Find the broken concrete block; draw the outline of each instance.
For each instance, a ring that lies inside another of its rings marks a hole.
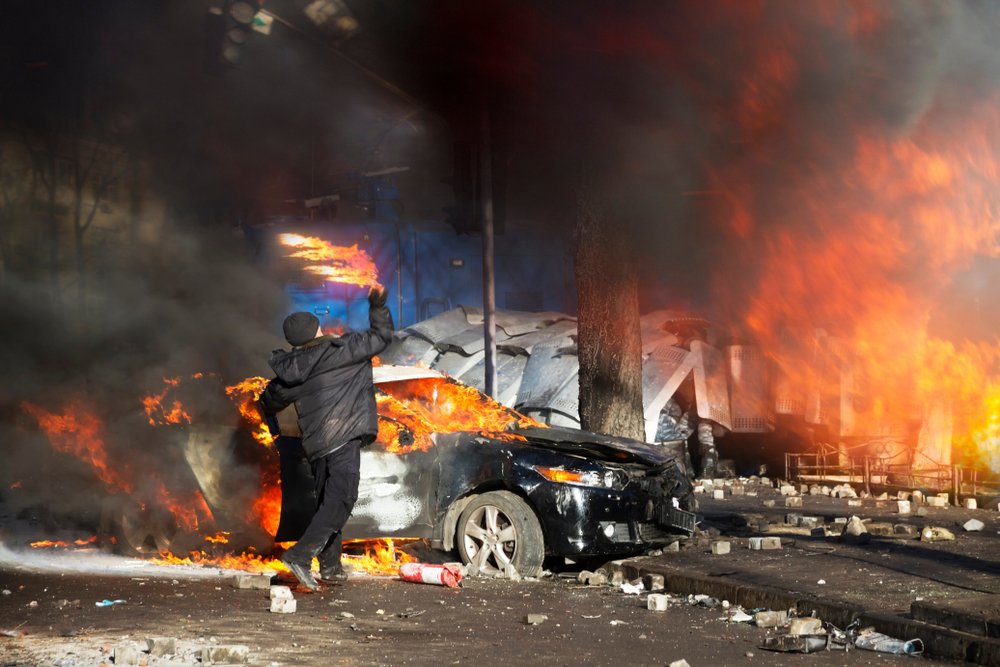
[[[664,590],[665,586],[665,579],[663,575],[659,574],[647,574],[642,579],[644,588],[648,591],[656,592]]]
[[[923,492],[919,490],[914,490],[911,494],[911,501],[915,504],[922,504],[925,500],[925,496]]]
[[[727,541],[718,541],[712,543],[711,547],[711,551],[713,555],[723,555],[731,553],[731,543]]]
[[[577,574],[577,578],[578,582],[582,583],[586,583],[589,577],[593,576],[594,572],[587,570],[583,570]]]
[[[820,486],[818,484],[814,484],[808,487],[808,491],[809,495],[817,496],[821,494]]]
[[[889,523],[879,522],[869,522],[866,526],[867,532],[876,537],[887,537],[893,535],[894,532],[893,525]]]
[[[114,646],[113,653],[113,657],[115,665],[138,665],[140,660],[140,651],[134,642],[123,642]]]
[[[713,489],[713,499],[717,500],[721,500],[725,498],[725,493],[723,489]]]
[[[295,613],[297,609],[297,600],[290,598],[272,598],[270,602],[270,611],[273,613]]]
[[[798,492],[800,495],[804,495],[808,493],[810,488],[808,484],[800,484],[798,488]]]
[[[876,500],[881,500],[883,501],[888,500],[888,492],[884,492],[877,496],[876,495]]]
[[[800,516],[797,524],[801,527],[813,529],[821,525],[823,520],[819,517],[813,516]]]
[[[759,481],[761,485],[767,486],[771,486],[772,483],[770,478],[765,476],[761,476]]]
[[[653,611],[666,611],[669,605],[669,596],[662,594],[651,594],[647,596],[647,609]]]
[[[684,659],[673,661],[669,663],[669,667],[690,667],[689,663]]]
[[[706,493],[706,489],[704,485],[698,484],[700,485],[696,485],[692,488],[693,493],[700,494]]]
[[[665,546],[663,550],[665,552],[679,552],[680,548],[680,544],[679,541],[674,541]]]
[[[918,507],[915,513],[917,517],[924,517],[928,516],[929,513],[927,507],[923,506],[919,507]]]
[[[849,499],[847,503],[848,507],[861,507],[863,503],[860,499]]]
[[[963,524],[963,529],[968,532],[975,532],[982,531],[985,526],[984,522],[980,520],[974,518],[969,520]]]
[[[744,496],[746,492],[743,483],[735,483],[731,485],[730,491],[731,495],[736,496]]]
[[[794,618],[789,621],[789,626],[788,635],[813,635],[826,633],[821,618],[806,617],[804,618]]]
[[[977,499],[973,498],[967,498],[965,501],[965,508],[970,510],[974,510],[978,508]]]
[[[798,493],[794,486],[785,484],[780,487],[779,491],[782,496],[794,496]]]
[[[802,515],[797,513],[789,513],[785,515],[785,524],[792,525],[798,525]]]
[[[918,528],[911,524],[895,524],[893,527],[893,533],[897,536],[905,536],[914,537],[918,536],[919,532]]]
[[[785,498],[785,507],[794,507],[798,508],[802,507],[802,498],[797,496],[789,496]]]
[[[249,655],[249,647],[244,645],[217,645],[219,646],[203,647],[201,653],[201,661],[205,664],[242,664],[247,662]]]
[[[787,611],[762,611],[755,614],[755,622],[758,627],[767,628],[782,627],[787,621],[788,616]]]
[[[277,599],[294,599],[292,592],[290,587],[281,585],[269,586],[270,594],[270,599],[274,600]]]
[[[909,500],[897,500],[897,510],[899,514],[911,514],[911,504]]]
[[[610,573],[610,575],[607,580],[609,584],[616,587],[621,585],[626,580],[624,572],[617,570]]]
[[[525,616],[524,623],[528,625],[533,625],[533,626],[542,624],[543,622],[547,620],[547,616],[543,614],[535,613],[530,613]]]
[[[782,548],[781,541],[779,537],[765,537],[761,539],[761,550],[777,550]]]
[[[850,536],[855,537],[867,533],[868,531],[865,525],[858,516],[852,516],[846,523],[842,532],[842,536]]]
[[[775,507],[776,503],[774,499],[770,499],[768,500],[764,500],[762,504],[765,507],[771,508]]]
[[[608,575],[602,572],[595,572],[593,573],[588,573],[587,577],[583,579],[582,583],[589,586],[608,585]]]
[[[176,654],[176,639],[172,637],[151,637],[146,639],[147,649],[150,656],[155,657],[167,656]]]
[[[931,542],[944,541],[951,541],[955,540],[954,534],[950,531],[942,527],[938,527],[926,526],[921,532],[921,541]]]
[[[835,517],[833,521],[834,525],[844,525],[848,522],[848,518],[846,517]]]
[[[928,496],[925,500],[927,506],[931,507],[942,508],[948,506],[948,499],[937,496]]]
[[[270,587],[271,578],[270,575],[254,574],[237,574],[232,578],[231,582],[232,588],[241,589],[265,590]]]

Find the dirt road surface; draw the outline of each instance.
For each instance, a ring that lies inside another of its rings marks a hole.
[[[862,651],[813,653],[808,655],[767,652],[757,648],[769,630],[723,620],[723,610],[678,604],[663,612],[648,611],[643,596],[629,596],[610,586],[587,587],[563,575],[528,581],[466,579],[462,588],[454,589],[359,575],[315,594],[295,591],[299,611],[293,614],[270,613],[268,590],[236,590],[224,577],[168,578],[25,572],[15,569],[0,570],[0,604],[0,628],[22,636],[0,638],[0,664],[7,666],[48,665],[113,665],[112,648],[124,642],[142,642],[149,637],[174,637],[178,643],[175,658],[141,656],[148,665],[197,665],[204,646],[236,644],[249,646],[249,665],[432,665],[496,663],[523,665],[666,665],[683,658],[691,665],[794,665],[798,666],[927,664],[927,660]],[[547,618],[539,625],[525,624],[527,614],[543,614]],[[126,601],[110,607],[94,606],[103,599]]]

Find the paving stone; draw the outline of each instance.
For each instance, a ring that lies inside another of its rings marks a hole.
[[[271,578],[270,575],[252,574],[237,574],[231,580],[232,588],[241,589],[265,590],[270,587]]]
[[[669,663],[669,667],[690,667],[689,663],[684,659],[673,661]]]
[[[745,496],[746,492],[744,485],[741,483],[735,483],[731,485],[730,491],[731,495],[736,496]]]
[[[919,490],[914,490],[911,495],[911,501],[915,504],[921,504],[925,502],[925,496],[923,492]]]
[[[785,498],[785,507],[794,507],[798,508],[802,507],[803,502],[801,497],[795,496],[790,496]]]
[[[928,526],[923,528],[920,537],[921,541],[931,542],[946,541],[951,541],[955,540],[954,534],[950,531],[942,527],[936,527]]]
[[[535,613],[530,613],[525,616],[524,623],[528,625],[539,625],[547,620],[547,616],[543,614]]]
[[[926,504],[930,507],[942,508],[948,506],[948,498],[942,498],[939,496],[930,496],[925,499]]]
[[[608,577],[608,583],[613,586],[621,586],[626,580],[624,572],[620,571],[615,571],[610,573]]]
[[[918,537],[920,531],[917,527],[911,524],[895,524],[893,527],[893,533],[898,536]]]
[[[653,611],[666,611],[669,605],[669,596],[662,594],[651,594],[647,596],[647,609]]]
[[[818,618],[808,617],[803,618],[794,618],[789,621],[789,626],[788,635],[806,635],[825,634],[822,620]]]
[[[663,552],[679,552],[680,548],[680,541],[674,541],[664,547]]]
[[[771,508],[775,507],[776,503],[774,499],[770,499],[768,500],[764,500],[763,502],[763,506],[767,508]]]
[[[780,487],[779,491],[782,496],[796,496],[797,492],[794,486],[785,484]]]
[[[297,610],[297,600],[290,598],[272,598],[270,602],[270,611],[274,613],[295,613]]]
[[[929,513],[927,507],[921,506],[917,508],[915,514],[919,517],[926,517]]]
[[[663,575],[659,574],[648,574],[643,577],[643,585],[646,590],[652,592],[656,592],[663,591],[665,587],[665,579]]]
[[[785,515],[785,524],[792,525],[798,525],[803,515],[796,513],[789,513]]]
[[[205,664],[241,664],[246,663],[249,657],[249,647],[244,645],[217,645],[219,646],[203,647],[201,653],[201,661]]]
[[[873,536],[878,537],[885,537],[892,536],[894,533],[893,525],[889,523],[879,522],[871,522],[866,524],[867,532]]]
[[[782,548],[781,541],[779,537],[763,537],[761,544],[761,549],[766,550],[777,550]]]
[[[965,508],[970,510],[974,510],[978,509],[978,504],[976,498],[967,498],[965,501]]]
[[[723,555],[731,553],[731,543],[727,541],[718,541],[712,543],[711,547],[711,551],[713,555]]]
[[[113,653],[114,665],[138,665],[141,658],[141,653],[134,642],[123,642],[114,646]]]
[[[158,657],[172,655],[176,655],[176,639],[172,637],[151,637],[146,639],[147,649],[151,657]]]
[[[863,503],[860,499],[849,499],[847,502],[848,507],[861,507]]]
[[[787,623],[788,615],[787,611],[782,610],[780,611],[762,611],[755,614],[755,622],[758,627],[769,628],[781,627]]]
[[[897,500],[897,510],[899,514],[911,514],[911,504],[909,500]]]
[[[725,493],[723,489],[714,489],[713,492],[713,498],[716,500],[723,500],[725,497]]]
[[[969,520],[963,524],[963,529],[968,532],[975,532],[982,531],[985,526],[984,522],[980,520],[974,518]]]
[[[853,516],[845,523],[841,536],[856,537],[869,532],[863,521],[858,516]]]
[[[270,594],[270,599],[274,600],[277,599],[294,599],[292,592],[290,587],[281,585],[269,586]]]
[[[801,516],[798,521],[798,526],[812,529],[819,526],[823,523],[822,518],[814,516]]]

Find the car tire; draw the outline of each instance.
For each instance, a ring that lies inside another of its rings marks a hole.
[[[133,501],[114,498],[105,502],[102,508],[102,532],[113,537],[113,550],[121,555],[145,557],[153,556],[170,550],[178,535],[177,525],[167,512],[147,512]]]
[[[475,496],[464,509],[459,518],[456,533],[456,542],[461,560],[479,573],[490,575],[507,572],[511,565],[520,576],[538,576],[541,572],[545,554],[544,536],[539,521],[531,507],[522,499],[513,493],[505,491],[492,491]]]

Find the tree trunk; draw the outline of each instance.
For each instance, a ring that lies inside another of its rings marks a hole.
[[[575,271],[578,297],[578,343],[580,370],[579,407],[582,427],[590,431],[644,440],[642,397],[641,343],[636,262],[627,226],[611,218],[607,206],[584,195],[578,202],[576,237]]]

